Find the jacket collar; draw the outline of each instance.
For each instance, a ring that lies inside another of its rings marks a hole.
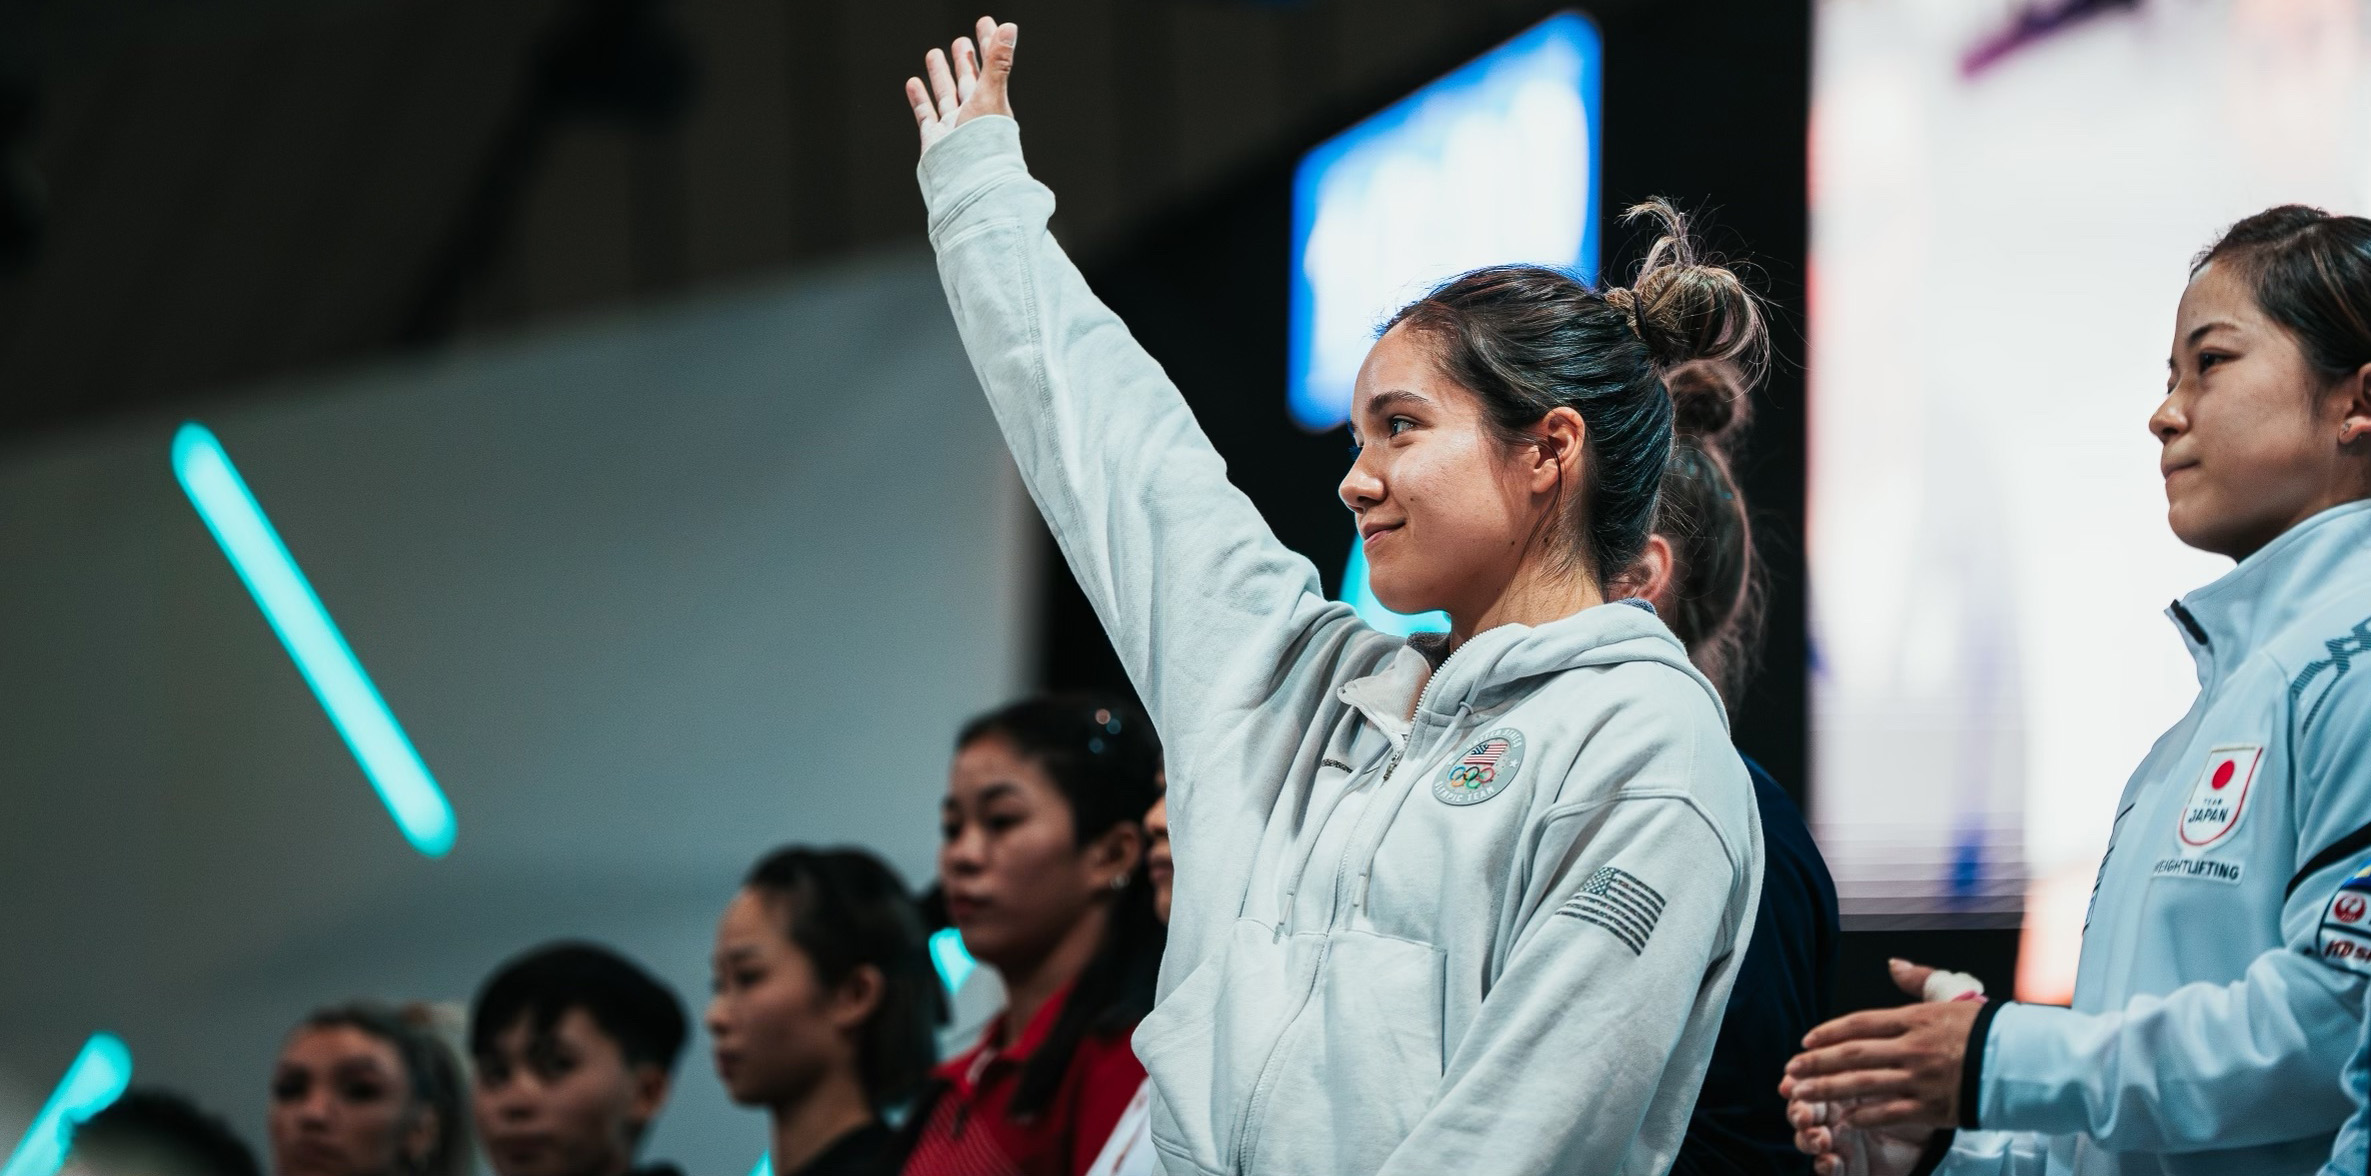
[[[1727,720],[1716,689],[1689,663],[1684,649],[1651,609],[1612,601],[1539,626],[1509,624],[1475,635],[1450,656],[1441,634],[1417,634],[1375,673],[1343,684],[1338,695],[1398,741],[1411,729],[1410,717],[1421,700],[1435,723],[1452,725],[1461,711],[1488,708],[1536,685],[1534,680],[1579,667],[1637,661],[1659,662],[1678,668],[1697,681]]]
[[[2216,580],[2175,601],[2167,610],[2197,662],[2201,685],[2207,684],[2214,666],[2233,667],[2319,602],[2327,589],[2360,591],[2360,577],[2345,574],[2349,565],[2363,561],[2371,544],[2371,498],[2331,507],[2295,525]]]
[[[1072,991],[1072,985],[1066,985],[1044,1002],[1012,1042],[999,1047],[999,1038],[1005,1023],[1003,1014],[991,1019],[979,1043],[970,1050],[940,1064],[935,1075],[953,1083],[967,1095],[982,1082],[989,1067],[1001,1064],[1016,1067],[1026,1063],[1050,1034]]]

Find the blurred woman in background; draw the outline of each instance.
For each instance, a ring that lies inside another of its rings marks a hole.
[[[1812,1160],[1798,1151],[1776,1083],[1805,1033],[1825,1018],[1841,924],[1834,884],[1797,804],[1760,765],[1747,758],[1765,843],[1765,873],[1753,930],[1673,1172],[1679,1176],[1745,1176],[1756,1173],[1809,1173]],[[1717,364],[1701,363],[1673,370],[1664,377],[1674,405],[1675,443],[1660,487],[1654,524],[1638,563],[1616,582],[1614,593],[1648,601],[1735,712],[1744,695],[1761,633],[1763,576],[1755,548],[1749,506],[1735,477],[1733,445],[1749,419],[1750,400],[1736,375]]]
[[[706,1015],[719,1075],[734,1101],[770,1112],[770,1160],[778,1176],[881,1176],[896,1170],[896,1138],[882,1120],[885,1110],[910,1098],[935,1062],[933,1034],[942,1006],[920,916],[897,875],[865,851],[784,848],[758,861],[719,922],[713,963],[714,994]]]
[[[1152,1141],[1150,1121],[1152,1086],[1149,1076],[1140,1086],[1085,1176],[1158,1176],[1158,1162]],[[1161,793],[1143,820],[1147,841],[1147,872],[1155,917],[1166,927],[1173,893],[1174,864],[1171,852],[1167,813],[1166,772],[1156,778]]]
[[[467,1176],[471,1163],[462,1071],[455,1055],[430,1026],[427,1010],[358,1002],[316,1011],[293,1030],[284,1043],[271,1080],[267,1125],[274,1176]]]
[[[1000,977],[1009,1000],[976,1047],[939,1067],[931,1090],[916,1110],[907,1176],[965,1176],[980,1172],[1012,1172],[1027,1176],[1079,1176],[1093,1161],[1145,1076],[1128,1036],[1151,1005],[1164,938],[1143,871],[1141,818],[1158,794],[1159,746],[1146,719],[1117,702],[1055,697],[1022,701],[971,721],[959,735],[943,808],[940,879],[950,917],[971,954]]]

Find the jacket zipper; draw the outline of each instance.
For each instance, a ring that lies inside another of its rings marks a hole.
[[[1293,1010],[1272,1043],[1238,1123],[1235,1146],[1228,1167],[1237,1174],[1249,1173],[1248,1161],[1254,1157],[1254,1126],[1265,1119],[1262,1111],[1273,1092],[1276,1062],[1284,1043],[1304,1013],[1330,956],[1333,915],[1329,915],[1328,933]],[[1465,647],[1454,650],[1435,668],[1420,691],[1408,735],[1395,749],[1376,787],[1378,795],[1412,747],[1428,701],[1449,666]],[[1340,876],[1358,832],[1354,827],[1336,867],[1335,882],[1338,894]],[[1362,826],[1375,800],[1361,815]],[[1285,920],[1290,922],[1292,911],[1283,912]]]

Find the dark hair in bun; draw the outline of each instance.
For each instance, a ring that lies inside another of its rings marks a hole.
[[[1511,444],[1528,442],[1525,431],[1559,406],[1573,408],[1587,423],[1586,484],[1563,513],[1561,550],[1601,583],[1621,574],[1636,559],[1652,526],[1675,432],[1693,429],[1717,409],[1692,397],[1677,407],[1666,377],[1700,380],[1719,372],[1737,405],[1762,374],[1769,344],[1759,301],[1732,270],[1700,260],[1681,213],[1658,199],[1630,208],[1624,221],[1653,221],[1660,232],[1631,287],[1594,290],[1565,272],[1529,264],[1488,267],[1454,277],[1393,315],[1383,330],[1404,325],[1429,337],[1444,373],[1479,397],[1494,428]],[[1721,427],[1741,411],[1732,403]]]

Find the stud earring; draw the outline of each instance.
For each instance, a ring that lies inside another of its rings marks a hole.
[[[1115,875],[1110,883],[1110,889],[1116,892],[1125,889],[1129,880],[1127,874]]]

